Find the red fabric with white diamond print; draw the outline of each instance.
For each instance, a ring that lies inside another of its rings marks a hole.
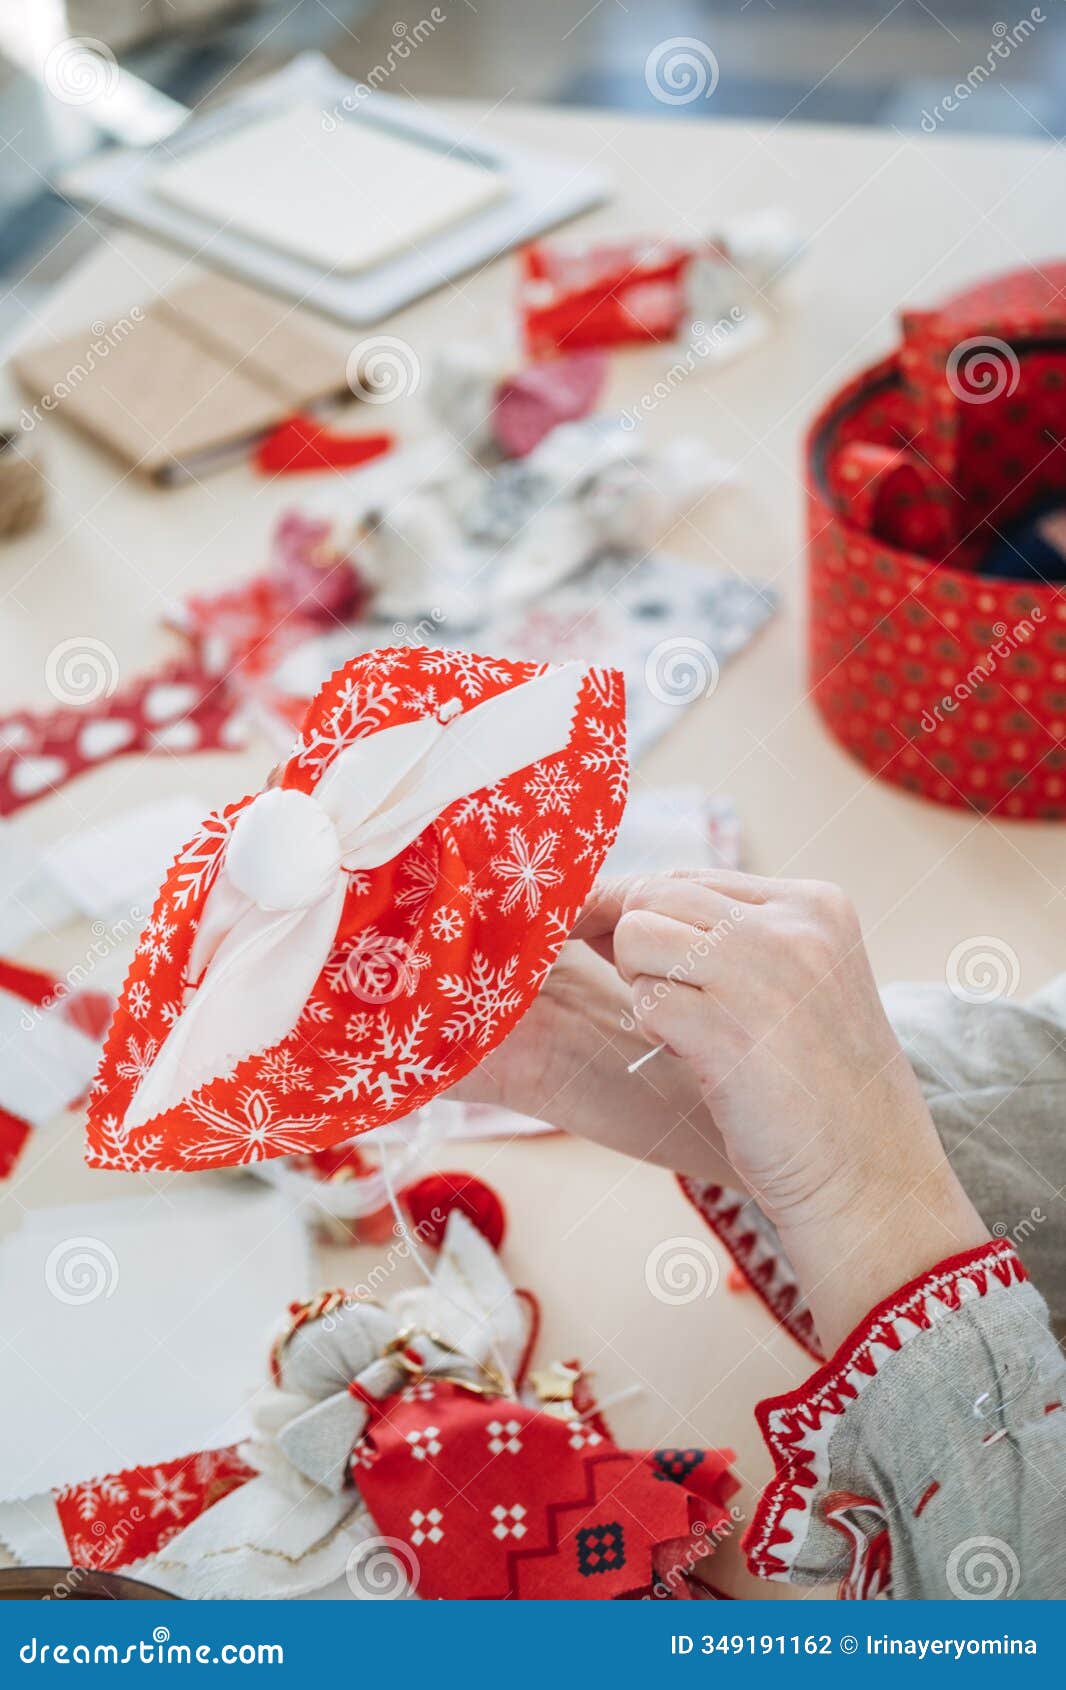
[[[412,1112],[461,1078],[504,1038],[530,1006],[589,891],[622,817],[627,782],[623,680],[616,671],[592,669],[583,678],[568,745],[563,751],[454,803],[409,847],[381,868],[351,875],[336,945],[293,1033],[132,1132],[121,1127],[135,1089],[183,1003],[186,965],[194,933],[236,818],[251,796],[213,816],[175,861],[160,892],[116,1011],[89,1111],[87,1161],[97,1167],[200,1169],[312,1152]],[[433,713],[455,697],[467,709],[546,672],[548,667],[422,647],[367,653],[337,672],[308,708],[301,740],[281,772],[281,785],[310,793],[333,758],[355,739]],[[391,1001],[371,1003],[352,990],[384,974],[397,984]]]
[[[649,1590],[658,1580],[671,1595],[732,1524],[725,1504],[739,1487],[729,1471],[731,1451],[667,1450],[652,1453],[622,1451],[592,1427],[508,1400],[479,1398],[458,1386],[426,1380],[388,1402],[353,1456],[353,1475],[381,1534],[410,1546],[404,1562],[417,1571],[416,1593],[424,1599],[609,1599]]]
[[[52,1496],[73,1566],[113,1570],[132,1564],[159,1551],[167,1541],[224,1496],[257,1475],[240,1457],[235,1446],[201,1452],[160,1465],[131,1469],[54,1491]]]

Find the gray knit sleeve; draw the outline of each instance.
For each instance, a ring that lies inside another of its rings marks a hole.
[[[744,1541],[752,1572],[802,1584],[835,1583],[844,1597],[1049,1599],[1066,1597],[1066,1366],[1049,1327],[1046,1309],[1009,1241],[1000,1239],[942,1264],[882,1303],[801,1388],[759,1405],[758,1418],[776,1468]]]

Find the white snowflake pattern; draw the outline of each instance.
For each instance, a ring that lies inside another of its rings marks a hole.
[[[430,1011],[423,1006],[416,1010],[404,1027],[383,1012],[378,1018],[367,1017],[368,1026],[364,1038],[373,1033],[371,1048],[356,1051],[327,1049],[323,1054],[333,1064],[337,1084],[321,1094],[322,1101],[338,1101],[365,1096],[390,1110],[413,1090],[440,1080],[445,1071],[443,1065],[433,1063],[421,1048]]]
[[[259,1062],[257,1072],[259,1079],[270,1085],[283,1096],[306,1086],[311,1076],[311,1068],[298,1063],[292,1051],[282,1048],[265,1055]]]
[[[169,1000],[161,1006],[160,1013],[163,1023],[167,1028],[171,1028],[182,1012],[182,1005],[177,1000]]]
[[[501,899],[501,910],[507,914],[523,901],[527,917],[533,919],[540,907],[543,890],[562,883],[563,871],[552,863],[559,839],[558,832],[546,831],[531,845],[520,828],[512,828],[508,835],[509,855],[501,854],[491,861],[492,872],[508,885]]]
[[[620,727],[609,724],[597,717],[586,717],[585,726],[593,743],[593,749],[583,752],[581,757],[582,765],[585,769],[603,774],[608,777],[612,798],[619,803],[625,798],[628,779],[628,767],[624,741]]]
[[[545,911],[543,922],[545,949],[538,965],[531,978],[533,989],[539,993],[558,957],[559,951],[571,933],[577,912],[573,907],[562,907]]]
[[[487,684],[505,685],[511,680],[511,670],[508,664],[492,658],[482,657],[460,650],[442,650],[431,648],[426,650],[420,661],[420,668],[428,674],[446,677],[457,685],[469,700],[480,699]]]
[[[525,792],[534,800],[538,816],[542,818],[553,813],[569,816],[572,804],[579,791],[579,784],[576,778],[569,773],[565,761],[559,760],[536,765],[531,779],[525,783]]]
[[[377,684],[350,676],[342,685],[337,701],[322,723],[303,736],[297,745],[297,762],[299,767],[312,769],[318,777],[340,752],[355,740],[380,728],[400,696],[398,688],[387,680]]]
[[[331,1021],[333,1017],[333,1008],[323,1000],[311,998],[307,1001],[302,1012],[297,1025],[304,1021],[311,1025],[319,1025]]]
[[[227,817],[216,812],[206,819],[191,842],[182,851],[175,861],[176,887],[172,894],[174,906],[179,912],[207,892],[214,881],[224,858],[225,850],[237,819],[237,812]]]
[[[404,704],[407,708],[417,710],[423,715],[436,715],[443,704],[434,685],[421,689],[407,684],[404,689]]]
[[[170,942],[177,929],[176,924],[168,919],[170,911],[164,901],[152,915],[142,933],[137,946],[137,954],[148,957],[149,974],[154,974],[160,961],[172,961]]]
[[[162,1148],[163,1134],[144,1135],[137,1138],[134,1148],[129,1144],[130,1135],[116,1116],[111,1115],[104,1118],[98,1129],[98,1142],[95,1153],[95,1165],[103,1168],[126,1172],[140,1172],[146,1162],[150,1164]]]
[[[194,1096],[186,1106],[198,1121],[209,1129],[208,1135],[196,1142],[183,1146],[181,1155],[188,1162],[207,1155],[245,1164],[256,1162],[278,1155],[305,1153],[314,1148],[313,1137],[326,1124],[327,1116],[306,1118],[275,1115],[274,1105],[262,1090],[248,1087],[239,1097],[233,1115]]]
[[[601,812],[597,809],[592,825],[587,828],[578,827],[576,831],[579,838],[583,842],[582,847],[575,859],[576,864],[601,855],[605,853],[613,836],[613,830],[606,825]]]
[[[505,819],[518,817],[521,813],[519,804],[501,790],[501,782],[466,797],[454,805],[450,813],[453,824],[464,826],[475,824],[481,827],[488,841],[495,842],[498,827]]]
[[[436,852],[419,846],[406,853],[400,869],[400,877],[404,884],[395,892],[394,901],[398,909],[410,909],[419,913],[436,889],[439,876],[439,861]]]
[[[384,1004],[416,991],[423,971],[430,962],[428,955],[416,951],[404,936],[386,934],[372,924],[359,932],[352,940],[331,955],[325,970],[330,989],[335,992],[347,992],[372,1005]]]
[[[604,710],[610,710],[615,706],[618,681],[615,671],[601,667],[592,667],[586,673],[586,679],[596,700]]]
[[[140,1020],[147,1016],[151,1003],[151,995],[148,985],[143,981],[136,981],[130,987],[127,994],[127,1004],[133,1019]]]
[[[139,1487],[138,1493],[150,1506],[150,1517],[154,1519],[167,1513],[176,1520],[181,1519],[185,1504],[195,1501],[195,1492],[183,1489],[184,1472],[168,1473],[156,1466],[149,1475],[149,1484],[145,1487]]]
[[[157,1039],[146,1036],[142,1047],[132,1035],[127,1039],[126,1056],[117,1062],[117,1071],[120,1076],[134,1081],[139,1085],[144,1079],[153,1065],[159,1049]]]
[[[521,1004],[521,993],[514,987],[518,959],[513,957],[495,969],[483,953],[475,951],[467,975],[443,975],[439,981],[440,990],[456,1005],[456,1013],[446,1022],[442,1031],[446,1039],[460,1041],[472,1039],[483,1046],[489,1043],[499,1022],[513,1012]]]
[[[492,901],[495,895],[494,890],[488,886],[480,885],[474,875],[469,875],[459,888],[459,894],[468,900],[475,918],[479,915],[483,906]]]
[[[80,1520],[90,1522],[96,1519],[102,1509],[126,1503],[129,1499],[129,1491],[119,1476],[111,1475],[94,1480],[62,1487],[57,1493],[57,1502],[73,1503]]]
[[[445,906],[436,911],[430,923],[431,936],[439,941],[448,942],[455,940],[461,934],[464,924],[462,914],[452,906]]]

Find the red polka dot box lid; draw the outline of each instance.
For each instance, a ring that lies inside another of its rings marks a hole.
[[[624,806],[627,778],[622,677],[613,670],[504,661],[462,653],[417,648],[374,651],[337,672],[310,705],[298,740],[274,784],[210,817],[170,868],[145,929],[109,1033],[89,1110],[87,1161],[96,1167],[204,1169],[318,1150],[408,1114],[457,1081],[499,1044],[532,1003],[613,840]]]
[[[807,446],[811,682],[814,701],[834,736],[873,772],[927,798],[1009,818],[1066,819],[1066,580],[1066,566],[1049,568],[1039,529],[1050,513],[1066,533],[1066,263],[1048,263],[985,281],[932,310],[904,312],[900,350],[837,391],[812,425]]]

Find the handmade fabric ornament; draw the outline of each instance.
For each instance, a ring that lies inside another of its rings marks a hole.
[[[596,403],[607,378],[607,355],[595,349],[545,361],[525,369],[508,370],[492,351],[475,342],[450,345],[436,358],[429,385],[429,403],[437,415],[468,451],[484,458],[519,458],[531,452],[555,427],[585,417]]]
[[[107,1166],[101,1145],[122,1142],[128,1167],[206,1168],[312,1151],[409,1114],[462,1077],[509,1033],[538,991],[617,831],[627,786],[623,685],[614,671],[507,661],[414,647],[370,653],[339,670],[313,703],[278,784],[211,817],[173,864],[146,928],[114,1019],[89,1112],[88,1161]],[[541,803],[547,791],[558,795],[557,822]]]
[[[708,331],[716,322],[728,326],[735,308],[743,319],[765,318],[765,296],[800,256],[804,244],[782,212],[768,207],[731,220],[704,240],[693,243],[644,238],[576,248],[538,242],[524,250],[520,305],[525,344],[532,357],[543,358],[578,349],[668,340],[687,335],[694,318],[700,318]]]
[[[729,1470],[732,1452],[672,1449],[649,1453],[618,1449],[577,1364],[556,1364],[526,1377],[537,1321],[535,1300],[512,1287],[492,1248],[461,1212],[452,1211],[430,1283],[380,1304],[336,1290],[295,1306],[272,1355],[272,1385],[256,1405],[256,1437],[239,1451],[213,1451],[146,1478],[128,1472],[0,1511],[0,1532],[19,1554],[71,1559],[130,1570],[184,1597],[289,1598],[321,1593],[357,1597],[600,1599],[631,1595],[687,1596],[689,1576],[734,1524],[725,1506],[737,1486]],[[169,1531],[157,1530],[155,1506],[146,1529],[127,1540],[119,1524],[133,1494],[170,1498]],[[215,1496],[193,1481],[201,1466],[215,1484]],[[85,1522],[106,1547],[106,1558],[94,1555]]]

